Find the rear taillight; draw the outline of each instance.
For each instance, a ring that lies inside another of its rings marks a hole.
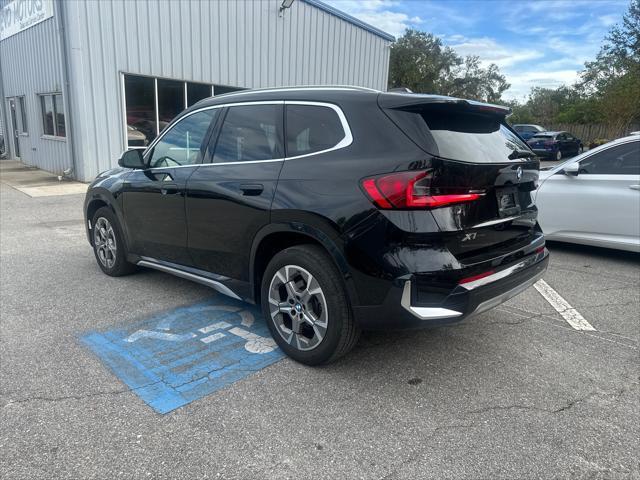
[[[429,172],[404,171],[390,174],[367,178],[362,181],[362,187],[368,196],[379,209],[394,209],[435,208],[452,204],[476,200],[482,196],[483,192],[465,191],[453,193],[431,190],[431,176]]]

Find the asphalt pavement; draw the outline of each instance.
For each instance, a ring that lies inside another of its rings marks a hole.
[[[640,257],[634,254],[560,244],[550,245],[551,265],[544,279],[594,330],[577,330],[533,287],[504,305],[455,326],[420,331],[364,334],[354,351],[337,363],[321,368],[308,368],[285,358],[218,391],[164,415],[155,412],[111,372],[79,339],[86,333],[130,325],[162,311],[206,300],[213,294],[208,288],[155,271],[144,270],[128,277],[110,278],[100,272],[83,232],[82,195],[31,198],[4,184],[0,186],[0,478],[293,478],[435,479],[554,478],[640,478],[639,364],[640,316]]]

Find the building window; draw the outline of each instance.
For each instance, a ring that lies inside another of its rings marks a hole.
[[[180,81],[161,79],[157,79],[157,91],[159,130],[160,133],[169,123],[174,118],[182,111],[186,108],[185,95],[185,83]]]
[[[201,100],[219,94],[242,90],[242,88],[216,85],[136,75],[124,74],[124,91],[126,118],[127,148],[147,147],[159,134],[180,112]]]
[[[66,137],[65,118],[62,94],[57,93],[55,94],[46,94],[40,95],[43,123],[43,131],[45,136]]]
[[[191,106],[199,101],[212,95],[212,90],[211,85],[205,84],[193,83],[189,82],[187,85],[187,107]]]
[[[125,75],[124,82],[126,106],[127,136],[129,147],[146,147],[158,134],[156,122],[155,95],[155,79],[148,77]]]
[[[27,121],[25,101],[25,97],[23,95],[22,97],[18,97],[18,101],[20,113],[20,132],[25,135],[28,134],[28,126]]]
[[[215,96],[238,91],[244,90],[243,88],[233,87],[230,86],[214,85],[214,94]]]

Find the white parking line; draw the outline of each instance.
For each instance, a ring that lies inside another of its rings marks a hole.
[[[214,334],[200,339],[203,342],[208,344],[226,336],[223,333],[219,332]]]
[[[204,334],[206,334],[214,330],[222,329],[226,329],[232,326],[228,323],[223,321],[221,321],[199,329],[198,331]]]
[[[262,354],[270,352],[277,348],[276,342],[271,338],[262,337],[256,334],[237,327],[229,329],[229,332],[246,340],[245,349],[252,353],[258,353]]]
[[[534,284],[535,288],[547,301],[575,330],[590,331],[595,331],[596,329],[574,308],[561,296],[543,280],[540,280]]]

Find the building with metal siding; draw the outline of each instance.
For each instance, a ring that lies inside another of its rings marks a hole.
[[[282,0],[227,0],[205,1],[177,0],[129,0],[64,2],[56,0],[41,0],[52,4],[53,16],[0,41],[1,91],[4,103],[6,131],[13,128],[9,100],[24,97],[27,130],[18,134],[18,148],[9,140],[10,156],[15,158],[17,149],[23,162],[57,174],[67,171],[77,179],[88,181],[100,172],[113,166],[124,149],[147,144],[176,112],[203,96],[237,89],[293,85],[347,84],[386,89],[390,44],[392,37],[316,0],[295,0],[289,9],[280,10]],[[40,96],[47,93],[58,93],[62,96]],[[0,0],[0,7],[12,3]]]

